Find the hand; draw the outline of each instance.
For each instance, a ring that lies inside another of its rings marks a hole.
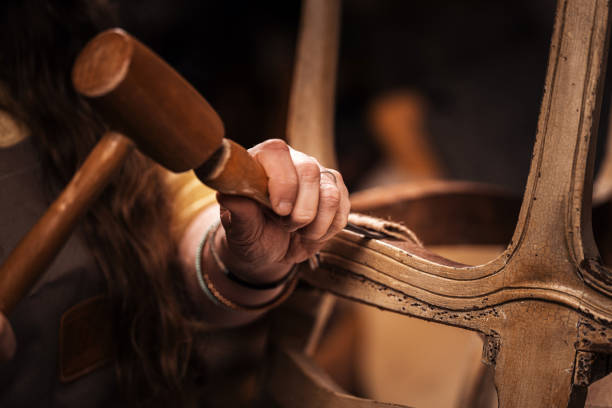
[[[271,282],[283,276],[296,263],[304,261],[313,255],[332,237],[346,225],[350,206],[347,189],[339,172],[322,167],[315,159],[291,148],[280,140],[269,140],[249,149],[250,154],[262,165],[269,179],[268,188],[273,210],[266,209],[252,200],[243,197],[218,194],[218,200],[221,206],[220,215],[225,234],[218,233],[215,237],[215,244],[219,254],[228,268],[246,278],[258,282]]]
[[[4,315],[5,314],[0,313],[0,362],[2,362],[10,360],[14,354],[16,349],[16,342],[14,333],[12,328],[8,320]]]

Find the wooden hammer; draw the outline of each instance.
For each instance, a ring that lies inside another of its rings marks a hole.
[[[73,83],[77,91],[88,98],[101,112],[113,130],[102,137],[65,189],[12,252],[0,268],[0,311],[8,314],[50,264],[69,237],[80,217],[91,205],[123,162],[135,143],[140,150],[170,170],[177,172],[193,169],[203,182],[220,192],[247,196],[269,207],[267,188],[267,178],[263,169],[242,147],[224,137],[224,127],[217,113],[193,87],[151,50],[122,30],[112,29],[103,32],[90,41],[76,59],[72,74]]]

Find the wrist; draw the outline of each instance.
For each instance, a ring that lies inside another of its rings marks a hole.
[[[283,302],[291,293],[296,283],[295,274],[292,274],[290,279],[277,286],[265,289],[255,289],[236,282],[228,277],[228,270],[216,253],[216,237],[221,234],[217,234],[218,224],[213,224],[199,246],[198,259],[196,263],[196,272],[201,288],[213,303],[226,309],[237,311],[243,311],[262,312]]]
[[[246,287],[250,283],[261,288],[270,288],[279,286],[289,278],[295,264],[291,264],[278,262],[268,262],[268,263],[246,260],[232,251],[227,241],[225,231],[221,225],[216,232],[212,241],[217,255],[221,263],[225,265],[227,269],[233,275],[237,277],[237,281],[246,281]]]

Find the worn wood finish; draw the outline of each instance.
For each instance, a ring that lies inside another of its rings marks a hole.
[[[72,232],[79,219],[95,200],[132,149],[133,143],[121,134],[110,132],[105,134],[67,186],[44,214],[10,254],[0,268],[0,310],[5,314],[9,313],[51,263]]]
[[[302,5],[302,13],[289,108],[287,131],[288,142],[297,149],[315,157],[326,167],[337,168],[333,132],[335,104],[334,100],[340,19],[340,0],[303,0]]]
[[[321,254],[321,267],[312,271],[304,266],[302,275],[310,284],[348,298],[392,311],[480,332],[487,336],[483,357],[494,369],[500,407],[579,407],[584,405],[587,385],[603,373],[595,367],[600,355],[612,353],[612,274],[601,262],[593,237],[591,223],[591,202],[594,149],[594,133],[597,128],[609,32],[609,3],[603,0],[559,0],[538,130],[530,172],[515,231],[505,252],[487,264],[469,267],[429,260],[422,255],[345,231],[329,243]],[[344,406],[345,402],[334,393],[324,393],[292,406]]]

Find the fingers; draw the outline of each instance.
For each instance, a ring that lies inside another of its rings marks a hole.
[[[310,224],[315,218],[318,212],[321,176],[320,169],[317,161],[310,157],[303,155],[297,155],[295,165],[298,176],[299,186],[294,208],[289,218],[289,226],[291,230],[296,230]]]
[[[332,227],[334,223],[339,224],[342,218],[338,215],[343,198],[343,192],[340,187],[338,181],[342,179],[338,172],[330,170],[325,170],[320,173],[320,183],[318,211],[313,221],[301,232],[305,239],[313,241],[318,241],[324,237]]]
[[[271,139],[256,146],[249,150],[263,167],[269,179],[268,188],[271,202],[274,210],[278,215],[283,216],[290,215],[293,209],[298,190],[298,175],[295,167],[292,161],[289,148],[284,141],[277,139]]]
[[[12,328],[9,322],[5,316],[0,313],[0,361],[7,361],[11,359],[15,352],[16,348],[16,341],[14,333]]]
[[[351,209],[351,205],[349,197],[349,193],[341,174],[333,169],[334,175],[335,173],[337,179],[337,183],[340,189],[341,193],[341,200],[338,211],[331,226],[326,235],[321,238],[326,239],[335,234],[339,232],[347,225],[348,221],[348,217]]]
[[[317,214],[319,199],[320,177],[321,166],[314,158],[292,149],[283,141],[278,139],[272,139],[258,145],[249,150],[263,167],[269,179],[268,189],[273,209],[279,216],[287,216],[287,227],[293,231],[311,223]]]
[[[284,217],[285,227],[290,232],[299,231],[302,239],[309,247],[319,241],[326,240],[341,230],[346,224],[350,207],[347,189],[339,172],[322,167],[317,160],[303,153],[293,150],[281,140],[269,140],[249,150],[260,163],[268,175],[270,199],[275,213]]]

